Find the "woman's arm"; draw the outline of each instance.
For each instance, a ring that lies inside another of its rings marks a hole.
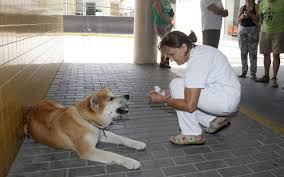
[[[254,14],[250,12],[248,12],[248,15],[257,26],[259,23],[259,11],[258,6],[256,3],[255,8],[256,14]]]
[[[194,112],[197,108],[199,98],[201,91],[201,89],[199,88],[185,88],[184,95],[185,95],[185,99],[180,99],[168,98],[168,96],[164,96],[154,91],[150,91],[148,95],[152,103],[163,103],[176,109],[188,112]]]
[[[244,19],[244,15],[243,10],[244,6],[242,6],[239,11],[238,16],[238,22],[241,23],[241,20]]]
[[[164,100],[165,104],[174,108],[178,110],[180,110],[193,113],[197,108],[199,98],[201,91],[201,89],[199,88],[185,88],[184,95],[185,93],[185,99],[175,99],[169,98]]]
[[[228,10],[221,8],[220,9],[217,5],[213,3],[213,4],[210,5],[206,8],[211,11],[217,15],[221,15],[223,17],[227,17],[228,15]]]
[[[171,23],[172,19],[171,21],[171,18],[163,14],[162,9],[161,11],[161,6],[159,0],[154,0],[154,6],[159,16],[166,21],[170,23]]]

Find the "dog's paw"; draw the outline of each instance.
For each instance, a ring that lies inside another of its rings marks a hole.
[[[142,150],[146,148],[146,144],[143,142],[136,141],[136,142],[132,144],[132,147],[138,150]]]
[[[126,168],[131,169],[139,169],[141,167],[141,163],[140,162],[133,159],[131,161],[126,164],[125,165]]]

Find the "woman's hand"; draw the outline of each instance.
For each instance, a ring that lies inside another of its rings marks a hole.
[[[166,97],[159,93],[154,90],[150,90],[148,93],[148,97],[151,103],[164,103],[166,99]]]

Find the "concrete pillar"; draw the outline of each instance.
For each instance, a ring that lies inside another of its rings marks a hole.
[[[153,16],[151,6],[151,4],[153,0],[135,0],[135,8],[134,29],[134,61],[136,64],[157,63],[157,37],[154,32],[153,20]]]

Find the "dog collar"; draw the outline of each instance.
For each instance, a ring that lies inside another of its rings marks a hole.
[[[102,130],[102,131],[104,135],[106,139],[107,137],[105,133],[105,129],[107,128],[96,124],[94,121],[90,120],[88,120],[83,117],[84,119],[85,120],[94,126],[101,130]]]
[[[104,127],[100,125],[99,125],[93,121],[91,120],[86,119],[85,117],[81,115],[80,111],[78,111],[79,115],[86,121],[97,128],[101,130],[102,130],[102,131],[106,139],[107,137],[105,131],[106,127]]]

